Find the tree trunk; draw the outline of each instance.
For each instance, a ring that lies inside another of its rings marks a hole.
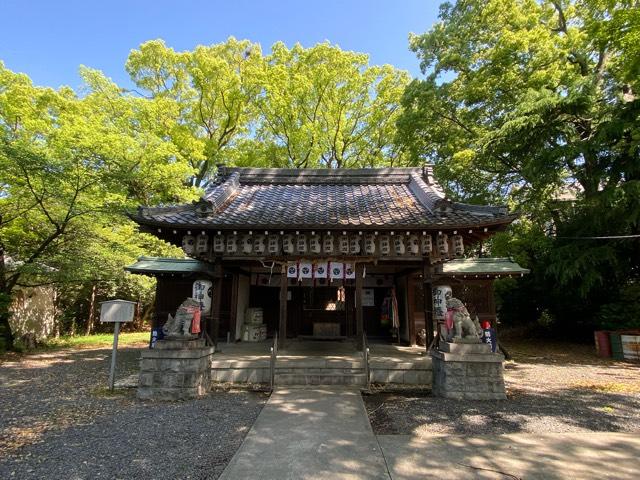
[[[91,290],[91,294],[89,308],[87,323],[85,333],[85,335],[91,335],[93,326],[95,319],[95,309],[96,289],[96,285],[94,284]]]
[[[13,348],[14,337],[9,320],[9,310],[11,299],[11,292],[6,280],[5,257],[5,252],[4,245],[0,240],[0,351],[4,349],[9,350]],[[0,213],[0,225],[2,225],[2,216]]]
[[[58,292],[54,287],[53,294],[54,316],[54,330],[53,335],[57,340],[60,336],[61,331],[60,326],[60,321],[59,308],[58,301],[59,303]]]

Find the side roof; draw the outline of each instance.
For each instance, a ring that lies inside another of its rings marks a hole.
[[[125,267],[125,270],[133,273],[150,275],[167,274],[204,274],[210,276],[214,275],[214,267],[209,263],[194,259],[188,259],[153,257],[140,256],[134,264]]]
[[[448,276],[482,275],[497,276],[522,275],[530,273],[530,270],[522,267],[516,262],[509,258],[494,257],[494,258],[489,257],[487,258],[468,258],[451,260],[443,264],[443,275]]]
[[[505,207],[477,206],[448,201],[434,178],[431,166],[423,168],[329,169],[298,169],[220,168],[217,177],[208,185],[202,198],[190,204],[155,207],[140,207],[137,212],[130,214],[131,218],[142,225],[202,228],[235,229],[338,228],[449,228],[509,224],[516,216],[509,215]]]

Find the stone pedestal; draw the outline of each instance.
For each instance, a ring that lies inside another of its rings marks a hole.
[[[439,351],[432,351],[432,388],[433,394],[440,397],[456,399],[491,400],[497,400],[506,399],[503,372],[503,355],[491,352],[489,344],[472,344],[441,342]]]
[[[167,339],[158,341],[154,349],[143,351],[142,356],[137,395],[139,399],[162,400],[179,400],[193,398],[204,395],[208,392],[210,384],[211,357],[214,352],[214,347],[206,347],[204,339],[184,340]]]

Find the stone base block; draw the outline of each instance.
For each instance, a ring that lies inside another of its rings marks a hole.
[[[488,354],[492,353],[490,345],[485,343],[464,343],[442,342],[440,346],[440,351],[449,353],[458,354]]]
[[[180,400],[198,397],[206,394],[209,389],[211,380],[211,358],[214,352],[214,348],[205,346],[204,340],[164,340],[157,343],[158,347],[153,350],[143,351],[137,394],[138,398],[148,400]]]
[[[186,350],[204,348],[206,344],[205,340],[197,338],[191,339],[187,338],[187,339],[182,338],[176,339],[167,338],[156,342],[155,349],[160,350]]]
[[[503,376],[503,362],[504,358],[502,355],[484,351],[479,345],[463,344],[451,344],[443,341],[441,351],[432,352],[432,390],[435,396],[454,399],[497,400],[506,399],[505,387]]]

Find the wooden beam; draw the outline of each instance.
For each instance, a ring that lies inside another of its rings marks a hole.
[[[356,332],[358,348],[363,349],[363,334],[364,330],[363,307],[362,296],[363,298],[363,271],[364,265],[361,263],[356,263],[355,268],[355,300]]]
[[[282,265],[281,270],[280,282],[279,309],[279,313],[278,350],[284,349],[286,341],[287,327],[287,302],[288,282],[286,266]]]
[[[426,336],[426,345],[427,351],[434,338],[433,293],[434,271],[434,267],[427,262],[423,263],[423,279],[424,312]]]

